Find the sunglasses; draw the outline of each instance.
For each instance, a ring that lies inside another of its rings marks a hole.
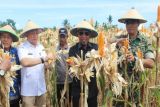
[[[90,32],[86,31],[81,31],[77,33],[79,34],[78,35],[82,36],[83,35],[89,36],[90,34]]]

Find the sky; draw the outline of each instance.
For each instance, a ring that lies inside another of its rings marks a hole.
[[[16,27],[19,29],[23,28],[28,20],[31,20],[38,24],[39,26],[44,27],[51,27],[51,28],[55,26],[58,27],[62,27],[62,23],[64,19],[68,19],[71,25],[74,25],[85,19],[89,20],[91,18],[98,21],[101,25],[103,22],[107,22],[107,16],[112,15],[113,20],[112,24],[119,25],[117,26],[121,28],[121,27],[125,26],[117,21],[124,13],[125,13],[130,9],[133,7],[137,9],[142,16],[148,21],[145,25],[145,26],[149,26],[150,23],[154,23],[157,19],[157,11],[158,3],[160,3],[160,0],[0,0],[0,21],[4,21],[7,19],[13,19],[16,23]]]

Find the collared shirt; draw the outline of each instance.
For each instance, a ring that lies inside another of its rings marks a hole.
[[[81,51],[83,51],[83,59],[85,59],[85,54],[93,49],[97,50],[98,48],[99,47],[95,44],[93,43],[89,43],[88,42],[87,47],[84,48],[84,46],[82,44],[78,43],[76,44],[70,48],[69,53],[69,57],[73,57],[71,56],[77,57],[77,55],[81,57]],[[91,79],[91,82],[88,83],[88,94],[89,92],[88,98],[95,97],[98,95],[98,90],[96,80],[96,72],[94,69],[93,73],[94,71],[94,77],[89,78]],[[80,96],[80,81],[75,77],[73,78],[72,87],[72,96]]]
[[[21,95],[24,96],[39,96],[45,93],[46,91],[45,77],[44,72],[44,64],[37,64],[37,65],[30,67],[23,67],[21,70]],[[37,58],[44,57],[46,56],[46,52],[45,54],[44,48],[41,44],[37,44],[37,46],[35,47],[29,42],[27,41],[25,42],[19,46],[18,51],[18,53],[20,61],[24,58]]]
[[[58,45],[56,51],[60,51],[58,53],[58,57],[59,55],[60,59],[56,60],[55,67],[57,75],[57,84],[64,84],[66,76],[66,70],[68,69],[67,66],[66,59],[67,59],[69,55],[68,54],[69,50],[69,46],[67,44],[64,49],[61,49],[60,45]],[[68,81],[69,83],[73,81],[72,80],[70,76],[68,76]]]

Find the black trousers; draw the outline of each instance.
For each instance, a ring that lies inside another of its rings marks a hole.
[[[19,99],[17,100],[10,101],[10,107],[20,107],[19,102],[20,100]]]
[[[97,96],[90,98],[87,99],[88,107],[98,107],[97,98]],[[80,97],[76,96],[78,97],[72,97],[72,99],[73,107],[79,107],[79,105]]]
[[[57,84],[57,96],[59,107],[60,107],[60,104],[61,94],[64,88],[64,84]],[[71,103],[71,93],[72,83],[69,83],[69,100]],[[66,94],[65,95],[66,97]]]

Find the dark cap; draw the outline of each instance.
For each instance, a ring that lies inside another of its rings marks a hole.
[[[68,32],[66,28],[60,28],[59,31],[59,35],[63,35],[67,36],[68,34]]]

